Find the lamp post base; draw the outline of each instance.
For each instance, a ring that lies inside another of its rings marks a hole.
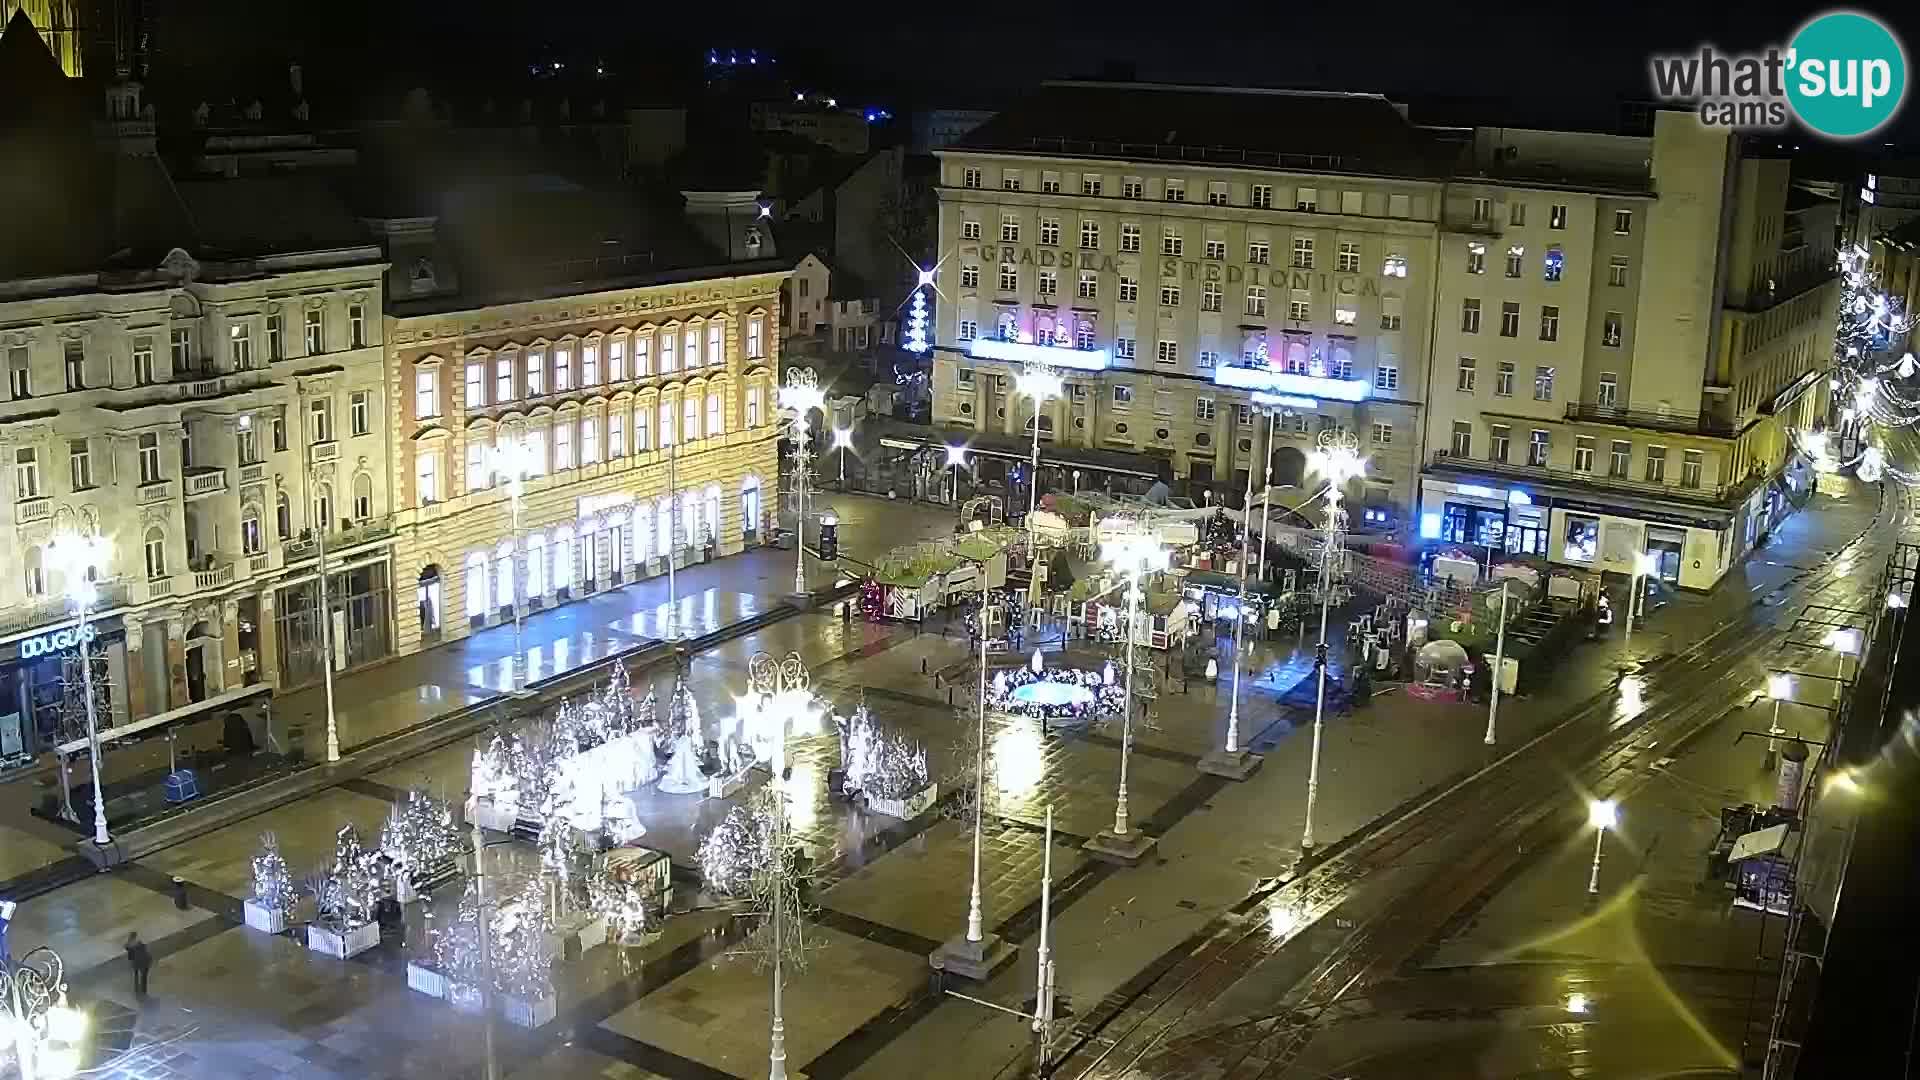
[[[1101,831],[1083,845],[1082,850],[1102,861],[1123,866],[1137,866],[1157,844],[1157,839],[1135,829],[1124,835],[1117,835],[1109,829]]]
[[[1261,768],[1264,762],[1264,756],[1243,750],[1231,752],[1221,750],[1204,755],[1197,764],[1198,772],[1235,781],[1245,781]]]
[[[91,836],[76,844],[76,849],[100,871],[106,871],[129,861],[128,856],[118,839],[112,839],[104,846],[98,845]]]
[[[1007,943],[997,935],[988,933],[979,941],[969,941],[963,932],[950,939],[928,956],[932,970],[953,974],[975,982],[984,982],[1000,969],[1017,958],[1019,951],[1017,947]]]
[[[792,592],[785,597],[786,602],[791,604],[800,611],[809,611],[815,606],[816,598],[811,592]]]

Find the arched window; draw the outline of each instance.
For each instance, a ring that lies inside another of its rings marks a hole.
[[[497,608],[510,608],[515,603],[514,588],[516,575],[514,571],[514,545],[510,540],[499,544],[495,553],[495,574],[494,603]]]
[[[487,579],[487,554],[483,551],[474,551],[467,554],[464,585],[465,595],[465,611],[469,618],[482,617],[486,614],[488,598]]]
[[[756,475],[750,475],[742,479],[740,503],[743,531],[757,533],[761,526],[761,481]]]
[[[564,525],[556,529],[552,547],[551,578],[554,589],[570,588],[573,583],[573,569],[574,565],[573,544],[574,537],[572,527]]]
[[[165,534],[158,526],[147,529],[144,539],[144,556],[147,575],[150,580],[167,577]]]
[[[709,486],[705,493],[704,502],[704,515],[708,541],[717,545],[720,540],[720,515],[721,493],[718,484]]]
[[[353,518],[358,521],[365,521],[371,518],[373,513],[373,482],[370,473],[362,472],[355,476],[353,483],[353,501],[352,510]]]
[[[257,505],[248,504],[243,507],[241,519],[241,534],[243,552],[248,555],[257,555],[264,550],[264,540],[260,510]]]
[[[30,598],[44,597],[47,590],[47,582],[43,550],[37,545],[28,545],[24,560],[25,567],[24,576],[26,596]]]
[[[663,398],[658,408],[659,430],[659,447],[663,449],[672,446],[675,442],[674,417],[672,402]]]
[[[709,438],[718,436],[725,432],[723,408],[722,403],[722,394],[716,391],[708,394],[706,401],[706,423],[705,432]]]
[[[276,495],[276,520],[277,538],[284,541],[291,538],[293,532],[290,508],[290,502],[286,494],[283,490]]]
[[[546,538],[544,533],[530,533],[527,539],[528,549],[526,563],[526,593],[529,597],[544,596],[546,592]]]
[[[700,426],[700,400],[697,393],[689,392],[683,396],[682,419],[682,437],[684,441],[691,441],[701,437]]]
[[[326,482],[320,482],[314,486],[311,526],[317,530],[324,530],[330,527],[329,523],[333,520],[333,506],[331,484]]]

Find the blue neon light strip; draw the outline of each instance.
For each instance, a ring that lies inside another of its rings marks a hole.
[[[1218,386],[1355,402],[1368,399],[1372,385],[1365,380],[1341,380],[1294,374],[1259,368],[1229,366],[1216,369],[1214,380]]]
[[[986,338],[975,338],[968,352],[972,357],[1020,363],[1033,363],[1082,370],[1106,370],[1110,364],[1109,352],[1104,349],[1082,350]]]

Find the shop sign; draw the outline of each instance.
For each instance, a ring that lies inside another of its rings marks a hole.
[[[82,642],[91,642],[97,635],[97,628],[89,622],[83,629],[76,627],[68,627],[27,638],[19,641],[19,657],[24,660],[58,653],[75,647]]]

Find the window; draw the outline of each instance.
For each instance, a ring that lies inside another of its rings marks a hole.
[[[1341,192],[1341,214],[1358,215],[1364,213],[1364,193],[1359,191],[1347,190]]]
[[[633,414],[633,448],[636,453],[644,452],[652,448],[649,442],[649,428],[652,411],[651,405],[641,404],[636,407]],[[757,388],[749,388],[749,405],[757,407],[758,401]]]
[[[1055,173],[1043,173],[1041,184],[1041,192],[1051,194],[1059,194],[1061,187],[1059,175]]]
[[[69,340],[63,343],[63,353],[66,389],[70,391],[84,389],[84,348],[81,342]]]
[[[350,429],[353,435],[362,436],[370,433],[371,392],[365,391],[354,391],[350,396]]]
[[[252,352],[249,326],[241,323],[233,323],[228,325],[229,335],[230,360],[234,370],[246,370],[252,366]],[[79,343],[69,343],[69,352],[76,348]]]
[[[626,412],[621,409],[614,409],[607,415],[607,458],[611,460],[625,457],[627,453],[626,438]]]
[[[303,312],[306,353],[311,356],[324,352],[325,343],[324,334],[323,312],[316,308],[309,308]]]
[[[1216,415],[1216,407],[1213,399],[1206,397],[1197,397],[1195,401],[1195,417],[1198,422],[1210,422],[1214,420]]]
[[[1227,183],[1213,182],[1209,184],[1207,199],[1208,204],[1214,206],[1227,206],[1229,201],[1229,191]]]
[[[963,187],[971,189],[978,189],[982,187],[982,169],[975,167],[970,167],[963,170]]]
[[[466,445],[466,461],[465,468],[466,490],[471,493],[486,489],[493,481],[492,471],[489,466],[489,446],[475,433],[469,433]]]
[[[1218,350],[1198,350],[1196,354],[1196,367],[1205,370],[1212,370],[1220,364],[1223,355]]]
[[[1582,436],[1576,436],[1573,458],[1573,467],[1575,471],[1588,473],[1592,471],[1595,453],[1595,441],[1592,437]]]
[[[164,534],[159,527],[147,529],[143,542],[144,560],[147,577],[151,580],[167,577]]]
[[[1083,270],[1079,272],[1077,287],[1077,298],[1082,299],[1096,299],[1098,294],[1097,285],[1097,276],[1095,272]]]
[[[464,404],[469,409],[485,405],[485,383],[486,375],[484,362],[470,362],[464,368]]]
[[[1480,300],[1476,298],[1463,299],[1461,330],[1466,333],[1478,333],[1480,328]]]
[[[265,325],[267,358],[271,363],[284,359],[284,318],[278,312],[267,315]]]
[[[1351,326],[1357,322],[1357,309],[1346,307],[1335,306],[1334,317],[1336,324]]]
[[[1399,370],[1397,365],[1382,362],[1376,365],[1374,383],[1376,389],[1388,391],[1397,391],[1399,384]]]
[[[1178,363],[1178,347],[1176,342],[1167,340],[1159,340],[1157,344],[1157,352],[1156,359],[1159,364],[1166,365],[1173,365]]]
[[[1453,457],[1471,457],[1472,427],[1471,422],[1461,421],[1455,421],[1452,425],[1451,445],[1450,452]]]
[[[1407,260],[1401,254],[1388,254],[1383,261],[1381,273],[1383,277],[1405,278],[1407,274]]]
[[[1123,197],[1129,199],[1139,199],[1144,197],[1144,183],[1142,179],[1135,177],[1128,177],[1123,180]]]
[[[1013,265],[1004,263],[999,265],[999,276],[998,287],[1001,292],[1012,292],[1018,290],[1018,275],[1017,270]]]
[[[1525,250],[1523,246],[1510,246],[1507,255],[1505,277],[1518,279],[1522,273]]]
[[[1381,299],[1382,310],[1381,321],[1381,329],[1389,331],[1397,331],[1401,329],[1402,317],[1402,298],[1395,296],[1388,296]]]
[[[1011,215],[1003,215],[1001,223],[1001,239],[1003,243],[1014,243],[1019,241],[1020,227],[1019,221]]]
[[[688,370],[693,370],[701,366],[700,355],[700,344],[699,331],[697,327],[690,327],[683,336],[684,346],[684,362],[683,367]]]
[[[680,436],[684,443],[701,438],[700,421],[700,402],[697,396],[684,395],[682,399],[682,425]]]
[[[1496,462],[1504,463],[1508,461],[1511,436],[1511,428],[1506,425],[1490,425],[1490,436],[1489,460]]]
[[[765,356],[764,343],[764,317],[757,315],[748,318],[748,333],[747,348],[748,358],[760,358]]]
[[[1518,335],[1520,324],[1520,304],[1511,302],[1502,302],[1500,336],[1512,338]]]
[[[1613,372],[1601,372],[1598,377],[1597,402],[1600,406],[1613,407],[1617,400],[1617,375]]]
[[[1081,190],[1083,195],[1099,197],[1102,193],[1103,181],[1099,175],[1083,174],[1081,182]]]
[[[1019,173],[1011,170],[1005,170],[1003,174],[1003,190],[1018,192],[1022,187],[1022,179]]]
[[[544,351],[534,350],[526,354],[524,367],[526,393],[529,398],[545,395],[546,364]]]
[[[1564,230],[1567,226],[1567,206],[1563,204],[1554,204],[1550,206],[1549,227],[1556,230]]]
[[[1619,347],[1622,339],[1622,315],[1618,312],[1610,311],[1605,313],[1603,320],[1602,345],[1609,347]]]
[[[494,400],[496,404],[508,402],[514,399],[513,368],[513,361],[511,357],[501,357],[495,361],[495,392]]]
[[[352,493],[352,513],[355,520],[363,521],[371,517],[373,504],[372,487],[372,477],[363,471],[354,478]]]
[[[1177,256],[1183,254],[1183,237],[1177,230],[1170,228],[1163,231],[1162,246],[1162,255]]]
[[[1558,282],[1562,279],[1564,268],[1564,252],[1558,247],[1548,248],[1544,257],[1543,268],[1543,279],[1548,283]]]
[[[1374,445],[1383,446],[1391,445],[1393,441],[1393,427],[1392,423],[1374,422],[1371,426],[1371,441]]]
[[[1043,218],[1040,222],[1040,229],[1039,244],[1047,246],[1055,246],[1059,245],[1060,227],[1059,219]]]
[[[331,401],[326,398],[318,398],[310,401],[308,405],[309,413],[309,443],[323,443],[332,441],[331,414]]]
[[[1201,310],[1207,312],[1219,312],[1222,308],[1223,288],[1218,282],[1203,282]],[[1248,303],[1250,307],[1253,301],[1250,297]]]
[[[1526,215],[1527,204],[1523,201],[1516,199],[1509,203],[1509,224],[1518,227],[1526,225]]]
[[[1129,407],[1133,400],[1133,388],[1125,385],[1114,385],[1112,389],[1112,406],[1117,409],[1124,409]]]
[[[435,451],[420,449],[416,453],[416,497],[419,504],[424,505],[440,501],[439,468],[439,454]]]
[[[1511,362],[1498,362],[1496,373],[1496,384],[1494,390],[1495,396],[1508,397],[1513,396],[1516,371],[1516,365]]]
[[[39,497],[41,493],[36,451],[31,448],[21,448],[16,451],[15,475],[15,493],[18,500],[30,499]]]
[[[1613,231],[1616,235],[1627,235],[1631,233],[1632,217],[1632,211],[1621,209],[1614,212]]]
[[[1629,262],[1629,257],[1622,255],[1610,256],[1608,278],[1608,285],[1612,287],[1623,287],[1628,284]]]
[[[599,345],[595,342],[589,342],[582,345],[581,352],[581,384],[583,388],[600,385],[599,354]],[[718,330],[717,323],[710,328],[710,353],[717,355],[718,351],[712,338],[718,335],[712,332]]]
[[[1457,368],[1456,389],[1461,392],[1471,393],[1475,390],[1477,375],[1477,360],[1473,358],[1461,357]]]
[[[1204,242],[1203,254],[1206,259],[1219,261],[1226,259],[1226,242],[1222,240],[1209,239]]]
[[[1473,199],[1472,214],[1472,221],[1477,224],[1490,222],[1492,214],[1492,199],[1485,197],[1477,197]]]
[[[1536,366],[1536,372],[1534,382],[1534,401],[1549,402],[1553,400],[1554,382],[1556,369],[1551,366]]]
[[[710,438],[725,434],[725,429],[721,395],[717,392],[706,395],[705,435]]]
[[[1083,351],[1093,350],[1095,343],[1095,334],[1092,322],[1084,319],[1077,321],[1074,335],[1075,347]]]
[[[1141,251],[1142,233],[1141,227],[1137,224],[1123,223],[1120,227],[1120,243],[1119,250],[1123,253],[1136,253]]]
[[[634,377],[645,377],[654,374],[653,363],[653,355],[654,337],[650,334],[636,337],[634,341]],[[666,334],[662,343],[664,355],[670,357],[673,350],[672,334]],[[662,360],[663,368],[666,362]]]
[[[1249,204],[1254,208],[1272,209],[1274,188],[1270,185],[1258,184],[1251,186]]]
[[[1267,265],[1270,261],[1270,244],[1264,241],[1249,243],[1248,248],[1248,262],[1258,265]],[[1310,249],[1312,241],[1307,241]]]
[[[1172,394],[1168,391],[1160,390],[1154,392],[1154,414],[1159,417],[1170,417],[1172,413]],[[1164,431],[1160,435],[1161,439],[1165,437]]]
[[[1138,289],[1137,280],[1125,276],[1119,278],[1118,295],[1120,301],[1130,303],[1137,301]]]
[[[1303,269],[1310,269],[1314,267],[1314,240],[1310,237],[1296,237],[1293,242],[1292,267]]]
[[[1058,282],[1057,270],[1043,269],[1038,272],[1038,292],[1040,296],[1051,297],[1057,294]]]
[[[627,379],[626,364],[626,351],[627,341],[621,337],[606,341],[607,378],[610,383],[623,383]],[[754,336],[756,332],[755,325],[760,320],[756,317],[749,320],[748,327],[749,357],[753,356],[752,348],[757,344]]]
[[[1164,183],[1163,192],[1165,202],[1186,202],[1185,180],[1179,179],[1167,179]]]
[[[187,374],[193,367],[193,348],[191,328],[173,328],[170,333],[170,358],[173,372],[177,375]]]
[[[1313,212],[1317,209],[1317,190],[1309,187],[1296,188],[1295,207],[1296,211]]]
[[[549,460],[547,448],[547,431],[543,428],[527,431],[523,438],[526,453],[525,476],[544,476],[549,470]]]
[[[1337,271],[1341,273],[1358,273],[1360,266],[1360,252],[1358,243],[1342,242],[1337,253]]]
[[[1543,306],[1541,315],[1540,332],[1540,341],[1556,341],[1558,333],[1559,311],[1558,306]]]
[[[968,219],[963,221],[962,226],[963,240],[979,240],[983,237],[981,223],[977,220]]]
[[[1289,319],[1298,322],[1303,322],[1311,319],[1311,295],[1307,290],[1295,290],[1290,291],[1289,310]]]
[[[358,302],[349,305],[350,340],[352,348],[362,348],[368,344],[368,337],[366,331],[366,309],[364,304]]]
[[[599,444],[599,423],[597,417],[589,415],[583,415],[580,421],[580,462],[583,466],[597,463],[600,459]]]
[[[153,338],[149,336],[139,336],[134,339],[132,353],[134,379],[137,385],[149,385],[156,381]]]
[[[1680,481],[1682,487],[1693,489],[1701,488],[1703,467],[1703,452],[1696,450],[1683,450],[1682,459],[1682,471]]]
[[[1080,226],[1080,248],[1088,250],[1097,249],[1099,245],[1100,231],[1098,223],[1091,221],[1083,221]]]
[[[90,443],[87,439],[69,439],[70,469],[70,477],[73,491],[79,492],[94,487],[93,472],[91,468]],[[249,460],[243,457],[242,462]]]
[[[1174,285],[1162,285],[1160,291],[1160,304],[1165,307],[1178,307],[1181,300],[1181,291],[1179,287]]]
[[[1485,270],[1485,258],[1486,248],[1483,243],[1473,242],[1467,245],[1467,253],[1466,272],[1470,274],[1483,274]]]
[[[1649,446],[1646,453],[1645,474],[1645,480],[1649,483],[1664,483],[1665,473],[1666,448],[1661,446]]]
[[[1625,479],[1630,473],[1631,443],[1624,440],[1613,440],[1610,445],[1609,478]]]
[[[1550,432],[1542,429],[1533,429],[1530,433],[1528,453],[1528,466],[1544,468],[1548,464],[1550,449]]]
[[[415,415],[417,420],[426,420],[440,416],[438,388],[438,368],[415,371],[416,390]]]
[[[959,323],[959,340],[964,341],[972,341],[978,336],[978,324],[976,320],[962,319]]]
[[[241,534],[243,553],[249,555],[259,555],[264,549],[264,539],[259,510],[253,504],[243,508],[241,519]]]
[[[273,412],[271,421],[273,449],[277,452],[283,452],[288,449],[287,430],[287,411],[285,406],[277,406]]]

